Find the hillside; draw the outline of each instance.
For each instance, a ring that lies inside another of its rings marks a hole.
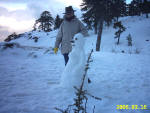
[[[85,46],[85,50],[86,56],[87,58],[89,53],[93,48],[94,50],[92,57],[93,62],[90,63],[90,68],[88,71],[88,75],[92,82],[88,87],[88,92],[98,97],[102,98],[102,101],[97,101],[90,97],[88,98],[87,109],[88,113],[92,113],[93,107],[95,104],[95,113],[149,113],[150,107],[150,97],[149,93],[150,89],[150,69],[149,71],[150,63],[150,19],[143,16],[139,17],[135,16],[133,17],[127,17],[121,18],[122,24],[126,27],[126,31],[121,35],[120,41],[120,45],[116,45],[115,42],[117,41],[114,37],[114,32],[116,31],[112,26],[108,27],[104,27],[102,35],[101,50],[100,52],[95,52],[96,36],[93,31],[89,31],[90,36],[86,39]],[[0,48],[0,113],[59,113],[53,108],[56,107],[64,109],[70,104],[72,104],[73,98],[70,93],[65,91],[66,90],[59,86],[62,73],[65,67],[63,57],[59,51],[57,55],[53,54],[53,49],[57,32],[57,30],[48,33],[33,31],[35,32],[27,32],[21,37],[11,41],[8,43],[15,43],[13,47],[9,46],[8,48],[4,47],[6,43],[2,42]],[[117,109],[117,105],[139,105],[139,107],[142,105],[146,105],[147,109],[144,110],[140,109],[137,110],[133,109]],[[133,46],[131,47],[128,46],[128,42],[126,38],[130,33],[132,37],[132,42]],[[38,37],[38,41],[36,43],[34,37]]]

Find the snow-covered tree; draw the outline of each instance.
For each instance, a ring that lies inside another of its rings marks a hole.
[[[128,46],[132,46],[132,38],[130,33],[127,37],[128,42]]]

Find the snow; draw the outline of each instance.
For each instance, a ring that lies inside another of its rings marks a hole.
[[[24,46],[30,46],[43,47],[47,47],[48,48],[51,44],[51,47],[53,47],[57,31],[56,29],[55,31],[49,32],[45,33],[47,32],[39,31],[41,32],[37,31],[33,31],[25,33],[25,36],[22,37],[15,40],[10,41],[13,42],[18,43]],[[34,42],[34,39],[29,39],[27,38],[31,36],[34,37],[41,37],[39,38],[37,43]]]
[[[24,48],[19,48],[15,47],[0,51],[0,113],[60,113],[53,108],[57,107],[61,109],[65,109],[69,105],[73,103],[73,98],[71,93],[65,90],[66,89],[59,85],[63,83],[61,78],[63,78],[64,72],[68,77],[69,71],[73,71],[70,75],[67,80],[73,85],[71,81],[76,73],[72,70],[77,70],[81,74],[77,67],[78,62],[74,65],[71,63],[76,62],[82,61],[76,53],[77,51],[81,54],[83,54],[85,50],[85,55],[81,55],[82,58],[87,57],[92,48],[94,49],[92,56],[93,62],[90,63],[90,68],[87,74],[92,82],[88,86],[88,92],[95,96],[102,98],[102,101],[98,101],[90,97],[88,99],[87,109],[88,113],[92,113],[93,107],[95,104],[95,113],[150,113],[150,97],[149,93],[150,89],[150,43],[150,34],[149,30],[150,26],[150,20],[142,16],[140,17],[127,17],[121,18],[122,23],[127,28],[125,32],[121,34],[120,45],[116,46],[115,42],[118,41],[114,39],[114,34],[115,30],[112,26],[110,27],[105,27],[102,34],[101,51],[97,52],[95,51],[96,35],[93,34],[93,31],[90,31],[90,37],[85,38],[85,46],[76,43],[71,54],[70,52],[70,60],[65,68],[64,61],[63,57],[60,52],[60,51],[55,55],[52,50],[44,52],[49,48],[54,46],[57,30],[52,32],[46,33],[34,31],[25,33],[25,36],[15,40],[11,41],[12,42],[18,43]],[[116,109],[118,105],[147,105],[148,110],[120,110]],[[133,46],[129,48],[126,38],[130,32],[133,42]],[[28,39],[27,36],[30,32],[31,35],[40,37],[36,44],[33,39]],[[36,49],[32,47],[44,47],[41,49]],[[82,47],[86,47],[79,50],[79,46]],[[139,53],[135,51],[137,49]],[[82,63],[79,65],[82,67]],[[26,47],[31,47],[27,49]]]
[[[68,90],[68,93],[70,93],[74,94],[74,88],[72,87],[77,86],[75,87],[79,88],[82,82],[84,72],[86,63],[86,57],[84,48],[85,40],[82,34],[80,33],[79,33],[74,36],[74,38],[73,49],[71,53],[69,55],[69,60],[64,70],[62,75],[60,87],[63,87]],[[87,76],[86,78],[84,88],[88,89],[87,88],[87,83],[88,85]]]

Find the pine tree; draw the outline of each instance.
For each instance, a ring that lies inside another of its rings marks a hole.
[[[94,24],[96,25],[96,22],[94,23],[94,20],[97,19],[94,17],[94,15],[91,16],[91,15],[93,11],[92,10],[89,10],[88,6],[87,6],[89,1],[88,0],[83,0],[83,2],[81,6],[82,6],[82,9],[81,9],[82,11],[86,11],[87,12],[82,14],[83,21],[87,24],[87,27],[88,29],[92,29],[92,27],[94,26]],[[96,30],[97,27],[94,27],[95,28],[95,34],[98,31]],[[94,23],[94,24],[93,24]]]
[[[130,33],[127,37],[128,42],[128,46],[132,46],[132,38]]]
[[[120,13],[120,3],[119,5],[120,0],[115,0],[113,1],[113,5],[112,8],[113,6],[112,11],[113,15],[116,19],[117,23],[118,22],[118,18],[119,18],[121,14]]]
[[[39,22],[40,25],[38,27],[39,30],[42,30],[46,32],[52,31],[52,28],[51,28],[53,24],[53,20],[54,20],[51,15],[50,12],[46,11],[42,12],[42,13],[39,19],[37,19],[33,27],[35,31],[37,28],[36,27]]]
[[[148,18],[148,13],[150,13],[150,1],[144,0],[143,4],[142,5],[142,11],[145,15],[146,13],[146,18]]]
[[[114,26],[112,26],[116,29],[117,29],[119,30],[115,32],[115,35],[117,36],[113,37],[118,39],[117,44],[117,46],[120,42],[120,37],[121,33],[123,33],[124,32],[126,28],[122,25],[121,21],[114,23]]]
[[[87,18],[86,19],[86,15],[82,21],[86,23],[88,25],[86,26],[88,30],[92,30],[92,21]],[[97,31],[96,29],[95,31]],[[97,34],[96,32],[95,34]]]
[[[59,28],[63,20],[63,19],[60,18],[59,15],[57,15],[54,21],[55,22],[54,26],[54,30]]]
[[[8,42],[10,41],[18,38],[18,34],[17,36],[16,32],[15,32],[11,34],[3,41]]]
[[[137,15],[137,2],[134,0],[129,4],[129,16],[133,16]]]
[[[103,23],[106,22],[108,24],[110,24],[113,18],[112,11],[112,0],[106,0],[108,1],[104,0],[83,0],[83,2],[81,6],[82,7],[82,11],[85,11],[85,13],[83,13],[83,17],[84,19],[89,25],[90,26],[92,25],[94,27],[95,31],[96,34],[97,32],[98,31],[96,46],[96,51],[100,51],[101,36],[102,34],[103,27]]]
[[[142,13],[142,0],[135,0],[136,2],[136,13],[139,17]]]
[[[123,16],[127,16],[126,7],[126,0],[112,0],[112,6],[111,11],[112,9],[112,14],[116,19],[117,23],[118,22],[118,18]]]
[[[146,18],[148,18],[148,13],[150,13],[150,1],[146,0],[133,0],[128,6],[128,15],[132,16],[139,15],[140,16],[142,14],[146,14]]]
[[[127,16],[127,10],[126,12],[127,8],[126,10],[127,7],[126,0],[121,0],[121,16],[124,17],[122,16]]]
[[[132,16],[139,15],[140,17],[141,11],[141,6],[142,0],[134,0],[130,3],[129,8],[129,15]]]

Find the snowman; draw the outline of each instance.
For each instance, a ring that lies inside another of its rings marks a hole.
[[[74,42],[72,46],[73,46],[73,48],[70,54],[69,55],[69,60],[65,68],[61,78],[61,84],[60,82],[61,87],[65,87],[64,88],[69,90],[70,91],[74,92],[74,88],[72,87],[77,86],[75,87],[79,88],[82,82],[84,72],[85,72],[86,57],[84,47],[85,43],[85,39],[81,33],[79,33],[75,35],[74,38],[73,42]],[[82,88],[87,89],[87,87],[88,81],[86,76],[84,83],[84,87]]]

